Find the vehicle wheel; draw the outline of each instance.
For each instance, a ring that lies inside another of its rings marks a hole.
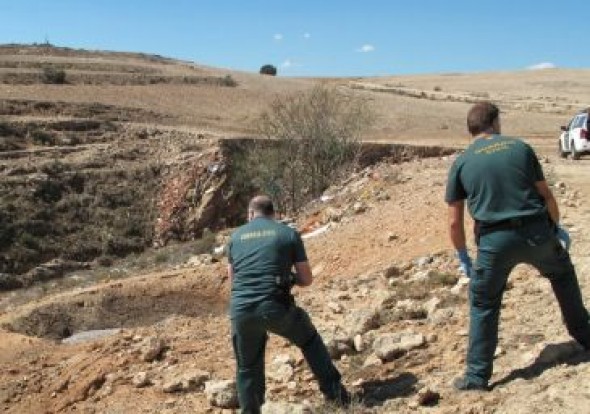
[[[574,142],[571,142],[571,158],[574,160],[579,160],[580,156],[580,153],[576,151],[574,144]]]
[[[563,149],[561,140],[558,141],[559,150],[558,148],[558,153],[561,158],[566,158],[567,156],[567,154]]]

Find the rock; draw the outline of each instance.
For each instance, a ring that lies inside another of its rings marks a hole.
[[[140,388],[148,386],[152,383],[148,374],[149,373],[144,372],[140,372],[133,376],[132,383],[136,388]]]
[[[177,402],[176,399],[172,398],[168,398],[164,403],[164,407],[170,409],[175,407]]]
[[[427,312],[424,307],[424,305],[416,301],[409,299],[398,302],[395,307],[394,312],[396,318],[400,320],[410,320],[423,319],[427,317]]]
[[[62,340],[62,343],[67,344],[75,344],[94,341],[98,339],[103,338],[110,336],[115,335],[121,332],[121,329],[117,328],[112,329],[92,330],[88,331],[78,332]]]
[[[427,282],[429,279],[429,271],[419,271],[413,275],[409,278],[409,282],[419,282],[417,283],[423,282]]]
[[[153,337],[147,337],[142,343],[140,352],[142,360],[146,362],[151,362],[156,359],[160,357],[165,348],[164,342],[161,338]]]
[[[313,412],[310,406],[306,404],[287,403],[277,402],[269,402],[271,401],[265,403],[262,407],[261,412],[263,414],[310,414]]]
[[[360,309],[351,313],[351,314],[346,320],[344,324],[347,328],[347,332],[352,338],[356,335],[363,334],[370,330],[378,328],[381,323],[379,310],[365,308],[367,309]]]
[[[428,318],[429,322],[434,325],[443,325],[449,322],[449,321],[454,315],[454,310],[451,308],[445,308],[441,309],[436,309]]]
[[[186,263],[188,265],[192,266],[209,265],[216,262],[219,259],[216,259],[213,255],[209,254],[202,254],[194,256],[193,256],[188,259]]]
[[[340,359],[343,355],[352,353],[353,350],[350,337],[341,332],[333,332],[326,334],[322,335],[327,349],[329,354],[332,359]]]
[[[393,233],[389,233],[386,238],[388,242],[391,242],[396,240],[400,237],[399,236]]]
[[[333,207],[329,207],[324,210],[324,211],[322,215],[322,221],[323,223],[332,222],[339,222],[342,220],[343,216],[343,211]]]
[[[352,211],[356,214],[360,214],[366,211],[367,210],[367,206],[362,202],[357,202],[352,205]]]
[[[433,260],[434,260],[432,256],[425,256],[417,259],[415,262],[418,267],[423,267],[433,262]]]
[[[420,406],[424,406],[431,407],[437,405],[440,399],[440,393],[434,391],[429,388],[423,388],[418,391],[416,398],[417,401]]]
[[[327,307],[333,312],[337,314],[341,314],[343,311],[343,307],[339,303],[333,302],[328,302]]]
[[[378,201],[385,201],[390,200],[391,197],[390,196],[386,191],[379,191],[375,196],[375,200]]]
[[[173,379],[166,380],[162,385],[162,391],[165,393],[173,393],[182,391],[183,388],[182,379],[178,378],[171,378]]]
[[[205,371],[198,370],[191,372],[186,372],[184,371],[178,374],[166,377],[162,386],[162,391],[166,393],[185,392],[201,389],[206,381],[210,379],[210,373]]]
[[[236,384],[234,380],[212,380],[206,382],[204,391],[210,404],[215,407],[231,409],[233,408],[237,408],[239,404],[238,402]]]
[[[183,385],[183,389],[189,391],[202,388],[206,382],[211,378],[211,374],[209,372],[200,370],[195,370],[195,371],[184,374],[182,381]]]
[[[470,280],[468,277],[462,276],[457,282],[450,290],[452,294],[457,295],[463,294],[466,291],[469,284]]]
[[[373,367],[374,366],[380,366],[384,363],[383,362],[377,355],[374,354],[370,354],[366,359],[363,364],[363,368]]]
[[[280,365],[285,364],[292,366],[296,365],[296,361],[294,357],[288,354],[281,354],[275,356],[272,361],[272,364]]]
[[[286,383],[292,380],[294,376],[294,370],[292,366],[288,364],[272,364],[271,369],[268,370],[267,377],[277,382],[282,383]]]
[[[503,355],[505,352],[503,348],[498,346],[495,351],[494,356],[494,358],[496,358]]]
[[[425,302],[423,306],[427,313],[428,317],[432,316],[437,309],[441,302],[440,298],[434,297],[432,298],[426,302]]]
[[[397,358],[411,350],[423,346],[425,343],[425,339],[423,335],[410,332],[397,332],[399,333],[385,334],[376,337],[373,343],[373,350],[380,359],[384,361],[389,361]]]
[[[362,335],[358,334],[360,335],[356,335],[353,340],[354,349],[358,352],[363,352],[365,346]]]

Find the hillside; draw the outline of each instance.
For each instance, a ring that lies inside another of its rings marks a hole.
[[[460,279],[447,236],[444,184],[454,151],[468,143],[463,120],[472,101],[483,98],[499,102],[505,133],[524,137],[538,152],[574,240],[573,253],[585,299],[590,300],[588,202],[590,195],[588,160],[560,160],[556,153],[558,130],[577,110],[590,105],[590,70],[565,70],[334,79],[295,79],[229,71],[148,55],[33,46],[0,46],[0,398],[3,413],[228,413],[232,410],[213,407],[203,389],[206,381],[233,379],[234,369],[226,311],[229,286],[224,274],[225,259],[214,253],[243,215],[243,198],[226,196],[233,155],[249,149],[255,119],[274,97],[308,89],[321,82],[367,98],[380,117],[365,140],[380,143],[378,157],[343,183],[334,183],[323,200],[310,204],[295,222],[302,231],[316,278],[313,287],[296,291],[297,301],[308,309],[350,387],[359,397],[351,412],[360,413],[586,413],[589,403],[590,357],[569,340],[548,283],[527,267],[517,268],[505,297],[492,392],[456,394],[449,384],[463,369],[468,317],[465,279]],[[295,347],[272,337],[267,354],[267,413],[338,412],[322,403],[318,389]],[[383,356],[377,345],[394,332],[412,344]],[[65,71],[65,84],[42,83],[47,68]]]

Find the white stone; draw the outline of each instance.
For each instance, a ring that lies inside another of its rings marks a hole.
[[[359,334],[354,337],[353,342],[354,347],[357,352],[363,352],[365,346],[362,335]]]
[[[397,332],[399,333],[383,334],[376,337],[373,343],[373,350],[380,359],[384,361],[389,361],[398,357],[413,349],[420,347],[425,344],[425,339],[423,335],[410,332]]]
[[[151,382],[148,373],[144,372],[140,372],[133,376],[132,383],[136,388],[138,388],[144,387],[150,385]]]
[[[213,406],[221,408],[238,408],[238,402],[236,384],[234,380],[212,380],[205,383],[205,393],[210,404]]]

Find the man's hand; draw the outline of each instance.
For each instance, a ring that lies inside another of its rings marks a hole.
[[[460,269],[463,274],[468,277],[471,277],[472,271],[472,261],[470,257],[466,248],[461,249],[457,250],[457,256],[460,262]]]
[[[568,232],[562,227],[558,224],[556,227],[556,235],[558,239],[564,248],[564,249],[569,251],[569,250],[571,246],[571,239]]]

